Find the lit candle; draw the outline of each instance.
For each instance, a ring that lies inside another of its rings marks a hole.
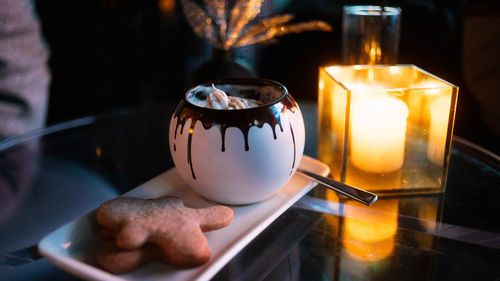
[[[428,101],[433,99],[443,91],[443,83],[435,80],[426,80],[415,85],[415,89],[413,91],[409,96],[408,104],[409,104],[411,109],[409,118],[414,122],[418,123],[421,126],[428,126],[429,120],[430,118],[428,113],[429,109]]]
[[[446,144],[446,139],[448,126],[449,116],[451,101],[450,97],[438,97],[431,103],[430,108],[430,119],[429,132],[427,152],[427,156],[430,161],[438,165],[442,165],[444,158],[444,152]]]
[[[419,194],[444,192],[448,168],[447,161],[450,156],[456,105],[459,88],[415,66],[409,65],[334,65],[320,68],[318,99],[318,158],[330,166],[332,177],[336,180],[387,195]]]
[[[402,167],[404,160],[405,140],[407,123],[407,119],[409,111],[407,105],[399,99],[388,97],[353,97],[351,110],[350,133],[350,158],[354,166],[364,171],[372,173],[387,173],[395,171]]]

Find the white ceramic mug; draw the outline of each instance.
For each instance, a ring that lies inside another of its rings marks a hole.
[[[169,131],[170,150],[178,172],[187,184],[194,190],[206,198],[225,204],[247,204],[261,201],[270,197],[282,188],[293,176],[300,162],[303,153],[305,138],[304,124],[301,112],[296,102],[283,85],[270,80],[253,78],[233,79],[215,82],[215,86],[223,90],[229,95],[260,100],[264,105],[251,108],[231,110],[215,109],[195,105],[194,100],[205,100],[212,87],[211,83],[200,85],[189,90],[179,104],[171,119]]]

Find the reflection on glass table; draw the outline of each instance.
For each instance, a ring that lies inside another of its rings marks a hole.
[[[500,163],[499,158],[455,136],[452,152],[446,192],[441,195],[385,197],[368,207],[338,195],[334,192],[318,186],[283,214],[227,264],[213,279],[223,280],[497,280],[500,276],[500,220],[498,214],[498,203],[500,199]],[[168,147],[168,124],[175,105],[167,105],[129,110],[72,121],[0,143],[0,256],[15,250],[31,246],[55,229],[97,207],[100,203],[129,190],[173,167]],[[0,280],[79,280],[43,259],[7,268],[0,266]],[[306,124],[306,155],[316,157],[316,105],[299,102]]]
[[[319,187],[297,203],[225,268],[220,273],[217,280],[232,279],[227,277],[245,276],[244,280],[280,280],[286,274],[288,280],[497,280],[500,274],[497,264],[500,258],[500,228],[494,205],[500,198],[498,170],[481,163],[477,168],[481,170],[482,181],[474,183],[474,175],[468,180],[462,176],[454,175],[459,182],[452,179],[450,185],[457,187],[463,184],[463,188],[490,189],[487,195],[492,201],[484,200],[484,204],[480,204],[480,195],[470,196],[471,202],[467,203],[467,194],[459,194],[460,191],[451,191],[443,195],[394,197],[382,198],[369,207],[354,201],[339,197],[336,193]],[[478,160],[454,149],[455,166],[479,164]],[[497,187],[491,188],[496,181]]]

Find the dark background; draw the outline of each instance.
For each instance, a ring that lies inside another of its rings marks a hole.
[[[44,36],[51,50],[50,65],[52,73],[48,119],[49,124],[125,107],[140,106],[179,100],[185,92],[194,70],[211,57],[211,47],[196,36],[190,29],[182,13],[180,2],[175,0],[37,0],[36,9],[42,23]],[[384,4],[402,7],[402,28],[399,58],[399,63],[416,65],[460,87],[455,133],[498,153],[499,141],[481,120],[480,107],[464,81],[463,62],[463,25],[470,5],[493,2],[487,1],[443,0],[373,1],[292,0],[266,0],[262,9],[261,17],[285,13],[295,14],[295,22],[317,19],[330,23],[334,30],[330,32],[311,32],[284,36],[270,44],[247,47],[236,51],[236,55],[245,60],[259,76],[282,82],[298,100],[316,101],[318,66],[340,63],[342,6],[354,4]]]

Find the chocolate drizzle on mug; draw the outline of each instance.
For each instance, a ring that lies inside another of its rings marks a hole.
[[[290,126],[290,129],[293,142],[294,152],[293,157],[292,168],[290,172],[290,176],[292,174],[294,166],[295,166],[296,156],[296,148],[294,132],[292,126],[291,122],[289,122]]]
[[[174,141],[175,142],[179,128],[181,136],[188,119],[191,120],[188,134],[187,161],[190,166],[193,179],[197,179],[193,168],[191,147],[194,128],[197,122],[200,121],[204,129],[208,130],[213,126],[217,126],[221,133],[222,142],[221,151],[225,152],[225,135],[228,128],[233,127],[237,128],[243,133],[245,144],[245,151],[249,151],[248,136],[250,128],[254,126],[261,128],[267,123],[272,129],[274,139],[277,139],[276,128],[277,125],[283,133],[283,128],[281,120],[281,116],[287,116],[286,111],[293,113],[298,109],[297,105],[295,101],[289,94],[285,94],[282,98],[273,104],[238,110],[222,110],[200,107],[193,104],[184,99],[180,103],[176,109],[173,116],[177,121],[174,134]],[[292,167],[292,172],[295,165],[296,154],[295,139],[291,122],[289,120],[291,135],[293,140],[294,152]],[[176,151],[176,145],[174,144],[174,151]]]

